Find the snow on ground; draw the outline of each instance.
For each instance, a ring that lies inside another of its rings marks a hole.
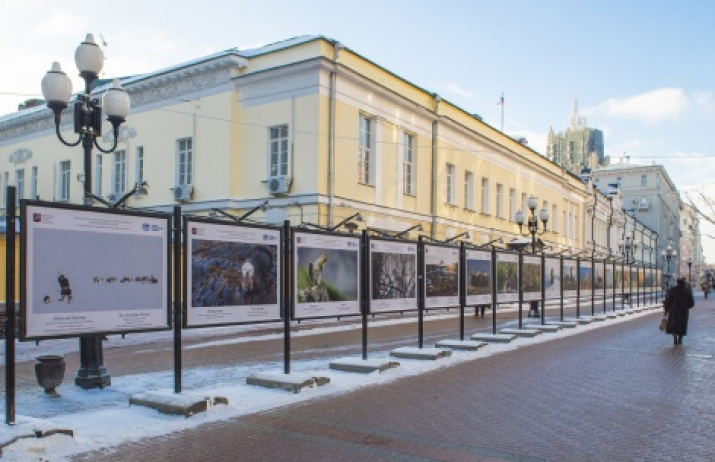
[[[544,333],[533,338],[520,338],[508,344],[492,343],[474,352],[454,351],[450,357],[432,361],[398,359],[399,367],[369,374],[342,372],[329,369],[330,359],[291,361],[291,374],[308,374],[330,378],[328,385],[305,389],[297,394],[279,389],[269,389],[246,384],[246,376],[269,371],[283,372],[283,363],[250,366],[244,365],[198,368],[187,371],[182,375],[183,392],[179,395],[173,393],[173,371],[167,371],[118,377],[112,377],[112,386],[101,390],[83,390],[78,387],[64,385],[58,388],[61,398],[55,399],[46,396],[39,387],[29,390],[18,390],[16,400],[16,426],[0,425],[0,446],[5,445],[2,449],[2,461],[64,461],[76,454],[115,446],[127,442],[189,429],[210,422],[216,422],[317,398],[341,394],[363,387],[379,385],[407,377],[543,342],[551,341],[633,319],[652,312],[645,311],[552,333]],[[128,405],[130,396],[146,392],[158,393],[182,401],[187,396],[228,398],[228,405],[216,405],[189,418],[162,414],[150,408]],[[77,339],[42,341],[39,345],[21,343],[17,345],[17,361],[31,359],[40,354],[58,354],[77,351]],[[214,340],[214,336],[221,336],[237,330],[250,333],[251,326],[184,331],[196,341],[190,348],[210,347],[229,342],[254,341],[267,336],[248,336],[227,340]],[[291,336],[306,335],[360,328],[358,323],[329,327],[323,326],[292,332]],[[42,438],[14,438],[33,434],[36,430],[72,429],[75,437],[58,434]],[[122,342],[146,343],[149,334],[127,336]],[[382,323],[415,322],[414,316],[388,321],[371,321],[371,327]],[[370,360],[380,359],[396,361],[386,351],[371,353]],[[172,332],[164,332],[162,340],[171,341]],[[151,333],[151,341],[157,341],[157,333]],[[0,407],[5,416],[5,402]]]

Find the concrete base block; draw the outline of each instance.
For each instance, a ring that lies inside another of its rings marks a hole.
[[[608,313],[606,313],[605,316],[609,319],[614,319],[618,318],[618,315],[616,313],[610,312]]]
[[[297,373],[285,374],[278,372],[266,372],[247,377],[246,382],[249,385],[262,386],[268,388],[279,388],[288,391],[292,391],[297,394],[304,388],[309,387],[322,386],[330,382],[329,377],[317,377],[303,373]]]
[[[539,330],[537,331],[552,333],[560,331],[563,327],[559,325],[545,324],[529,324],[524,326],[525,329],[530,330]]]
[[[616,311],[615,314],[620,317],[625,316],[626,316],[626,312],[622,310],[620,311]]]
[[[515,335],[518,337],[534,337],[542,333],[538,330],[530,329],[514,329],[509,328],[505,329],[501,329],[500,334]]]
[[[478,333],[471,336],[470,339],[476,341],[483,341],[489,343],[508,343],[516,339],[517,337],[516,335],[498,334]]]
[[[469,340],[443,340],[436,343],[436,348],[446,348],[454,350],[475,351],[479,349],[487,344],[486,342],[481,342]]]
[[[401,347],[403,348],[398,348],[390,352],[390,355],[395,357],[409,359],[434,360],[445,357],[451,356],[452,352],[450,350],[434,348],[421,348]]]
[[[546,321],[547,326],[548,325],[553,325],[560,326],[563,328],[576,328],[578,325],[578,323],[571,321]]]
[[[348,372],[367,373],[371,373],[376,371],[381,372],[388,369],[394,368],[399,366],[399,362],[383,360],[355,358],[344,358],[333,361],[329,364],[330,369]]]
[[[579,324],[590,324],[593,320],[588,317],[579,317],[577,318],[571,318],[565,319],[566,321],[575,322]]]
[[[199,412],[204,412],[214,405],[219,404],[228,404],[228,399],[221,397],[208,397],[203,395],[181,394],[173,394],[173,395],[149,392],[135,395],[129,398],[129,405],[138,405],[148,407],[156,410],[161,413],[189,417]]]

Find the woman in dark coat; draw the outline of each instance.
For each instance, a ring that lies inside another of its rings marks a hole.
[[[677,279],[677,284],[668,291],[664,300],[664,309],[668,316],[668,320],[666,330],[666,334],[673,334],[674,345],[678,345],[682,344],[682,339],[686,334],[689,315],[689,309],[694,306],[694,301],[692,293],[685,280],[685,278]]]

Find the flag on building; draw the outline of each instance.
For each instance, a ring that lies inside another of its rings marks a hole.
[[[503,92],[498,102],[499,107],[500,106],[504,106],[504,95]]]

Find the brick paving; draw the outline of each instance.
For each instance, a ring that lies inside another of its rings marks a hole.
[[[344,395],[320,399],[197,428],[151,440],[128,443],[103,454],[95,453],[80,455],[75,460],[126,461],[198,461],[396,461],[537,461],[622,461],[715,461],[715,334],[715,300],[698,299],[683,346],[672,346],[672,338],[658,331],[658,312],[606,327],[464,363],[382,385],[360,389]]]

